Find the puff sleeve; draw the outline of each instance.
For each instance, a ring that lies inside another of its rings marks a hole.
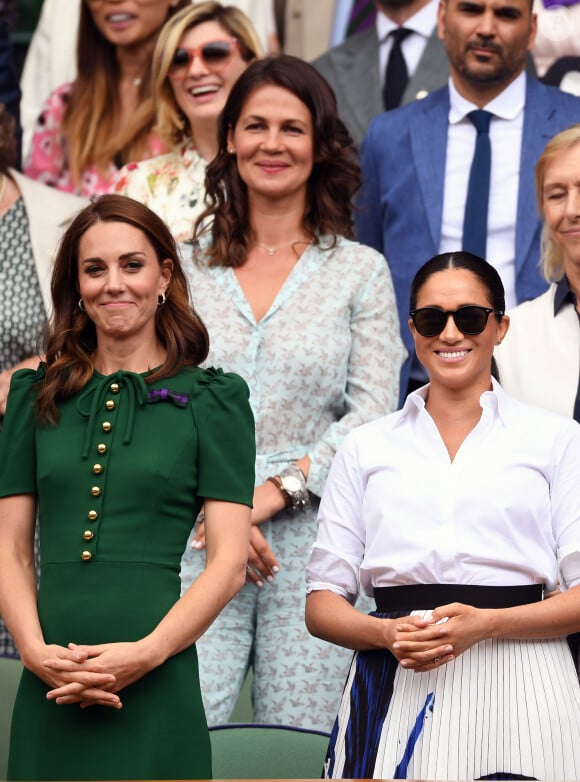
[[[22,369],[14,373],[11,383],[6,413],[2,426],[0,437],[0,497],[36,492],[36,459],[35,436],[36,430],[35,385],[43,379],[41,370]]]
[[[203,373],[192,401],[194,415],[199,435],[199,471],[198,494],[204,497],[252,506],[254,485],[255,439],[254,421],[249,402],[249,390],[244,380],[236,374],[208,368]]]

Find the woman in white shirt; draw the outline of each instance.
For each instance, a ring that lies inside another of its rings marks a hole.
[[[509,398],[491,375],[493,348],[508,332],[502,282],[493,267],[467,252],[438,255],[418,271],[412,286],[409,322],[418,356],[430,375],[430,384],[409,395],[402,410],[352,431],[338,452],[330,472],[319,513],[319,530],[308,567],[307,625],[313,634],[356,651],[346,685],[325,768],[326,777],[440,779],[520,778],[580,779],[580,687],[564,636],[580,627],[580,496],[577,488],[580,469],[580,429],[577,423]],[[377,612],[367,616],[354,608],[359,585],[377,601]],[[543,593],[554,590],[560,578],[562,592],[543,601]]]

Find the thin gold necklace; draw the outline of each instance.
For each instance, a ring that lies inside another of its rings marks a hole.
[[[312,240],[308,241],[303,239],[296,239],[289,243],[282,245],[278,247],[270,247],[263,243],[258,241],[254,241],[253,244],[260,247],[265,250],[266,250],[269,256],[273,256],[279,251],[288,247],[292,247],[296,244],[302,243],[308,245],[312,244]]]

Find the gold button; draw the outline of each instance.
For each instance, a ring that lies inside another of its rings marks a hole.
[[[85,530],[83,534],[83,539],[88,541],[93,539],[94,537],[94,533],[90,530]]]
[[[96,474],[100,474],[103,472],[103,468],[101,464],[96,463],[96,464],[93,465],[93,472]]]
[[[114,410],[116,406],[116,404],[114,400],[106,400],[105,405],[106,409],[110,411]]]
[[[87,515],[89,520],[93,521],[97,520],[98,516],[98,512],[95,510],[90,510]]]
[[[110,422],[106,421],[102,423],[102,430],[105,432],[110,432],[112,429],[112,425]]]
[[[89,561],[91,560],[93,555],[90,551],[84,551],[82,552],[81,559],[84,561]]]
[[[110,385],[110,391],[115,394],[119,393],[120,387],[118,383],[115,382]]]
[[[100,454],[105,454],[107,450],[107,446],[105,444],[101,443],[97,445],[97,452]]]
[[[100,487],[96,486],[93,486],[91,489],[91,494],[93,497],[97,497],[100,496],[101,492],[102,491]]]

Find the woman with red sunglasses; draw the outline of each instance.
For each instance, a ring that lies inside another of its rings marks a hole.
[[[252,23],[240,9],[212,1],[195,4],[184,9],[170,20],[160,33],[154,53],[152,66],[153,88],[157,110],[158,132],[172,151],[148,160],[129,164],[119,173],[115,191],[144,203],[164,220],[178,241],[191,241],[194,221],[204,209],[204,182],[207,163],[217,154],[217,122],[232,86],[251,61],[263,55],[262,47]]]
[[[320,507],[318,535],[307,570],[307,624],[312,634],[356,651],[331,738],[324,774],[330,778],[437,779],[580,779],[580,687],[565,635],[580,628],[580,428],[577,423],[510,398],[492,376],[493,349],[505,337],[509,324],[500,277],[490,264],[466,252],[437,255],[419,270],[412,284],[409,323],[418,357],[430,376],[430,383],[409,395],[402,409],[349,434],[333,462]],[[360,587],[376,600],[377,610],[368,616],[353,607]],[[553,593],[559,580],[563,591],[544,600],[544,593]]]

